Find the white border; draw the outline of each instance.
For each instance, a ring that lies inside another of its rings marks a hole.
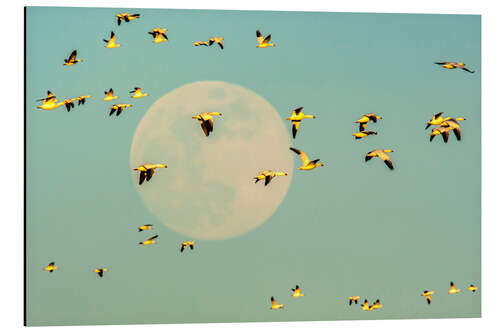
[[[146,329],[153,332],[175,332],[201,330],[208,333],[270,331],[302,332],[307,329],[320,332],[343,331],[398,332],[447,331],[460,332],[483,331],[488,332],[499,327],[500,321],[496,312],[499,307],[499,291],[495,288],[500,280],[499,265],[496,254],[500,253],[499,248],[500,223],[495,189],[499,187],[498,131],[493,121],[497,119],[500,109],[497,96],[500,61],[499,43],[500,19],[498,1],[477,0],[464,3],[454,0],[421,0],[417,1],[389,0],[368,0],[334,1],[330,2],[311,0],[301,2],[261,0],[253,0],[242,3],[231,1],[158,1],[144,0],[139,2],[127,0],[103,1],[24,1],[17,3],[13,1],[3,4],[0,22],[2,28],[1,79],[2,94],[1,115],[2,124],[0,133],[2,152],[0,165],[2,174],[0,221],[2,228],[0,244],[2,256],[2,278],[0,298],[0,326],[4,332],[17,332],[21,330],[33,330],[37,332],[59,331],[82,332],[91,329],[95,332],[113,331],[132,332]],[[376,12],[482,14],[483,55],[482,68],[483,88],[482,123],[482,237],[482,275],[483,319],[475,319],[359,321],[276,323],[228,324],[99,326],[26,328],[22,326],[23,314],[23,187],[23,70],[23,9],[24,5],[55,6],[168,8],[280,10],[307,11]]]

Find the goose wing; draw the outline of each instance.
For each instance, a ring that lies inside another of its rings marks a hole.
[[[303,107],[299,107],[299,108],[293,110],[292,113],[298,116],[299,115],[303,112],[302,111]]]
[[[141,185],[144,181],[146,177],[147,173],[145,171],[141,171],[140,173],[139,180],[139,185]]]
[[[270,34],[264,39],[263,43],[268,44],[270,42],[271,38],[271,34]]]
[[[77,52],[75,49],[70,55],[68,61],[69,62],[74,62],[76,58]]]
[[[154,240],[154,239],[158,238],[158,235],[156,235],[148,239],[148,241]]]
[[[465,67],[461,67],[461,69],[470,73],[474,73],[476,71],[472,71],[468,69]]]
[[[116,40],[116,36],[114,32],[112,30],[111,33],[109,42],[110,44],[114,44]]]
[[[276,306],[276,301],[273,296],[272,298],[271,296],[271,302],[272,306]]]
[[[266,175],[265,178],[265,186],[267,186],[271,180],[272,178],[272,176],[270,175]]]
[[[309,164],[310,162],[310,160],[306,153],[298,149],[291,147],[290,146],[290,150],[291,150],[297,154],[298,154],[304,166]]]
[[[298,132],[301,121],[292,121],[292,130],[293,138],[295,138],[297,133]]]
[[[366,127],[367,127],[367,123],[359,123],[359,130],[360,132],[365,131]]]
[[[263,36],[262,35],[259,30],[256,31],[256,35],[258,43],[258,44],[262,44],[264,40]]]
[[[152,177],[154,173],[154,168],[150,168],[152,169],[147,169],[146,174],[146,181],[149,181]]]

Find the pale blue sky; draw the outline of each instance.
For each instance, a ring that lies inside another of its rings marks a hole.
[[[31,7],[27,9],[26,108],[27,136],[27,321],[31,325],[107,324],[195,322],[310,320],[458,317],[480,316],[480,296],[467,293],[451,296],[446,294],[450,279],[463,289],[470,283],[480,284],[480,166],[481,16],[157,10]],[[293,145],[323,160],[327,167],[307,173],[297,171],[283,203],[264,225],[240,237],[219,241],[200,241],[200,249],[180,258],[177,246],[185,237],[162,226],[142,203],[130,178],[130,145],[138,122],[155,100],[179,86],[201,80],[218,80],[240,85],[264,97],[285,119],[297,105],[318,117],[305,123]],[[464,116],[462,142],[452,136],[446,146],[439,137],[430,144],[424,122],[440,110],[451,116]],[[134,102],[134,110],[110,119],[102,92],[112,87],[124,101],[133,86],[142,86],[151,96]],[[60,98],[93,95],[84,105],[71,110],[38,111],[35,105],[48,89]],[[385,118],[370,127],[380,134],[355,142],[351,135],[356,128],[353,122],[366,112],[377,112]],[[346,306],[345,298],[354,293],[373,301],[379,297],[386,307],[370,313]],[[136,225],[152,223],[161,240],[155,247],[139,248],[136,243],[145,237],[135,231]],[[395,169],[392,173],[378,159],[364,163],[364,153],[377,148],[391,148]],[[225,50],[194,48],[190,43],[216,35],[224,37]],[[168,27],[169,43],[154,45],[146,32],[156,26]],[[262,50],[255,48],[255,29],[271,35],[278,47]],[[439,69],[433,61],[463,61],[477,73]],[[117,27],[114,14],[124,11],[141,13],[141,19]],[[61,65],[73,48],[84,62],[70,68]],[[113,29],[123,47],[111,50],[102,47]],[[290,299],[290,288],[299,283],[307,296],[300,300]],[[426,288],[438,292],[430,308],[419,294]],[[269,297],[273,295],[286,306],[284,311],[269,311]],[[100,281],[91,270],[97,266],[110,267],[110,272]],[[51,275],[41,269],[52,259],[62,268]]]

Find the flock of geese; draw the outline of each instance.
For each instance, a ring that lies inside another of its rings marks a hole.
[[[432,117],[427,123],[426,130],[431,126],[436,126],[430,132],[430,142],[436,136],[441,135],[445,143],[448,142],[449,132],[453,131],[457,139],[461,141],[461,129],[459,122],[466,119],[462,117],[448,117],[444,118],[441,112]],[[39,100],[43,103],[36,107],[43,110],[52,110],[64,105],[68,112],[75,107],[75,101],[79,107],[92,95],[84,95],[73,98],[68,98],[60,102],[53,93],[47,90],[47,96]],[[356,140],[362,139],[371,135],[377,135],[376,131],[366,130],[370,122],[377,123],[382,117],[373,113],[366,113],[353,123],[359,124],[359,131],[352,134]],[[207,137],[214,131],[214,116],[222,116],[221,112],[205,112],[192,116],[192,119],[198,120],[204,134]],[[167,168],[167,164],[159,164],[145,163],[132,170],[139,172],[139,185],[150,181],[154,174],[156,169]],[[302,106],[293,110],[290,116],[285,119],[291,121],[293,139],[295,139],[302,121],[306,119],[314,119],[315,115],[304,114]],[[298,155],[302,163],[298,170],[309,171],[325,165],[318,159],[311,160],[306,153],[293,147],[289,149]],[[366,163],[374,157],[380,158],[390,170],[395,169],[388,153],[393,153],[393,149],[376,149],[366,153],[365,159]],[[273,178],[280,176],[287,176],[287,173],[282,171],[265,170],[260,172],[254,177],[255,183],[264,180],[264,186],[268,186]],[[153,43],[168,42],[167,28],[155,28],[147,32],[154,37]],[[271,40],[271,34],[264,38],[258,29],[256,33],[257,41],[257,48],[264,48],[277,46]],[[463,62],[435,62],[445,69],[461,69],[470,73],[475,73],[467,68]],[[205,41],[198,41],[193,43],[194,46],[211,46],[215,44],[219,45],[220,49],[224,49],[222,37],[213,37]],[[123,22],[130,22],[140,18],[140,14],[118,13],[116,17],[118,26]],[[383,307],[379,298],[371,304],[366,298],[361,305],[361,311],[372,311]],[[125,102],[111,105],[109,114],[119,116],[124,110],[133,106]],[[72,66],[83,62],[77,58],[77,53],[75,49],[64,62],[63,66]],[[116,41],[117,35],[112,31],[109,39],[104,39],[106,48],[116,48],[122,46]],[[134,87],[130,93],[132,98],[142,98],[148,96],[148,93],[143,93],[141,87]],[[104,92],[104,101],[113,101],[118,99],[112,88]],[[158,234],[138,243],[145,246],[157,244]],[[295,298],[305,297],[300,288],[297,284],[292,290],[291,296]],[[180,253],[187,248],[194,249],[195,241],[189,241],[181,242]],[[425,297],[430,306],[435,291],[426,290],[420,295]],[[270,310],[284,309],[284,305],[278,303],[272,295]],[[59,269],[55,262],[51,262],[43,269],[51,273]],[[347,298],[349,306],[359,303],[361,296],[351,296]],[[93,270],[101,279],[108,268],[100,267]],[[138,227],[138,232],[152,230],[153,226],[149,223]],[[456,289],[452,281],[448,294],[458,294],[462,289]],[[479,289],[471,284],[467,289],[474,293]]]

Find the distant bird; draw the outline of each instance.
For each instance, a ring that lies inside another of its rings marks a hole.
[[[374,157],[378,157],[382,160],[383,160],[390,170],[394,170],[393,164],[388,154],[386,153],[391,153],[394,151],[390,149],[381,150],[383,149],[377,149],[379,150],[374,150],[367,153],[365,157],[365,162],[369,161],[370,159]]]
[[[310,160],[307,154],[300,150],[292,147],[290,147],[290,151],[291,150],[297,154],[298,154],[302,162],[302,166],[301,166],[297,169],[302,170],[311,170],[317,167],[321,167],[325,165],[323,163],[319,163],[317,162],[321,159]]]
[[[223,115],[219,112],[204,112],[202,113],[192,117],[192,119],[196,119],[198,120],[205,135],[208,136],[213,131],[213,127],[214,121],[213,116],[217,115],[219,116]]]
[[[377,119],[382,119],[382,117],[377,115],[373,113],[367,113],[369,114],[364,114],[361,118],[354,122],[360,124],[360,131],[364,131],[366,129],[366,125],[369,121],[373,121],[375,124],[377,121]]]
[[[439,125],[442,127],[449,127],[454,133],[458,141],[462,140],[461,139],[461,128],[458,122],[459,121],[465,120],[465,118],[461,117],[459,118],[447,118]]]
[[[116,36],[114,32],[112,30],[111,33],[110,38],[109,40],[105,39],[102,40],[106,43],[105,47],[108,48],[116,48],[121,46],[121,44],[116,44]]]
[[[435,136],[440,135],[442,135],[444,142],[447,143],[448,141],[449,136],[449,132],[451,129],[451,127],[447,127],[439,126],[441,127],[434,128],[431,133],[430,136],[431,143]]]
[[[351,296],[348,298],[349,302],[349,306],[351,306],[354,302],[354,304],[358,304],[358,300],[360,299],[360,296]]]
[[[124,22],[129,22],[140,17],[140,14],[131,14],[124,12],[126,13],[120,13],[116,15],[117,19],[117,24],[120,25],[122,20],[126,21]]]
[[[430,305],[432,300],[431,295],[436,294],[434,293],[436,292],[432,291],[425,290],[421,295],[421,296],[425,296],[428,304]]]
[[[48,110],[52,110],[57,108],[66,103],[62,102],[58,102],[54,95],[54,98],[47,98],[42,100],[42,104],[36,107],[39,109]]]
[[[181,243],[181,247],[180,252],[183,252],[186,247],[189,246],[192,251],[194,249],[195,241],[186,241]]]
[[[444,118],[442,116],[443,112],[438,112],[440,113],[435,114],[430,121],[428,121],[426,126],[425,129],[427,129],[432,125],[440,125],[444,120]]]
[[[167,168],[167,164],[144,164],[132,170],[136,171],[140,171],[139,180],[139,185],[140,185],[145,181],[143,180],[149,181],[153,175],[156,168]]]
[[[293,292],[293,294],[291,296],[295,298],[301,297],[305,296],[303,295],[305,294],[301,293],[301,289],[300,288],[297,284],[296,287],[291,289]]]
[[[109,116],[113,115],[113,114],[116,110],[116,116],[119,116],[124,109],[127,108],[132,107],[132,105],[128,104],[114,104],[110,109],[110,111]]]
[[[135,98],[140,98],[145,97],[149,95],[148,93],[142,93],[142,92],[141,88],[137,87],[135,87],[134,90],[129,92],[135,94],[130,97]]]
[[[70,55],[68,58],[69,59],[64,59],[64,64],[62,65],[69,66],[74,65],[79,62],[82,62],[82,59],[76,59],[77,54],[77,50],[74,50]]]
[[[75,104],[74,106],[74,100],[77,100],[75,99],[67,99],[62,102],[65,106],[68,112],[72,109],[70,108],[74,108]]]
[[[106,101],[110,101],[118,98],[118,96],[115,96],[114,93],[113,89],[111,88],[110,87],[109,91],[106,91],[104,92],[105,96],[103,100]]]
[[[477,287],[472,284],[467,288],[467,289],[472,292],[475,293],[478,289],[478,287]]]
[[[49,272],[52,273],[53,271],[58,269],[58,266],[55,266],[55,262],[50,262],[44,269],[44,270]]]
[[[284,305],[282,304],[277,304],[277,303],[273,296],[271,298],[271,308],[270,308],[271,310],[280,309],[284,308]]]
[[[270,43],[271,38],[271,34],[270,34],[265,38],[264,38],[259,30],[258,31],[257,29],[256,34],[258,45],[255,47],[260,48],[264,48],[274,46],[272,47],[277,46],[273,43]]]
[[[267,170],[259,172],[258,176],[254,177],[255,183],[259,182],[261,180],[265,180],[265,181],[264,185],[267,186],[272,179],[277,176],[287,176],[287,173],[285,172],[278,172],[270,170]]]
[[[108,271],[108,269],[106,268],[97,268],[93,270],[96,274],[97,273],[100,278],[104,277],[103,276],[103,273]]]
[[[434,64],[440,65],[442,67],[448,69],[454,69],[459,68],[468,72],[473,73],[475,72],[466,68],[464,63],[462,62],[456,63],[458,62],[435,62]]]
[[[152,225],[150,224],[146,224],[144,225],[143,225],[139,227],[138,226],[138,231],[141,232],[145,230],[150,230],[152,229]]]
[[[139,244],[144,245],[148,245],[155,244],[157,243],[156,239],[158,238],[158,235],[154,235],[156,236],[151,237],[146,240],[139,243]]]
[[[375,301],[371,307],[373,310],[378,309],[383,307],[383,305],[381,304],[379,299],[377,299],[376,302]]]
[[[153,43],[159,43],[168,41],[168,36],[167,38],[166,31],[169,29],[163,28],[156,28],[151,31],[147,33],[150,34],[154,37]]]
[[[201,46],[201,45],[209,47],[207,46],[209,46],[209,42],[207,41],[196,41],[198,42],[194,42],[193,45],[196,46]]]
[[[363,304],[361,304],[361,310],[366,311],[373,311],[373,307],[371,307],[367,299],[366,298]]]
[[[85,104],[86,99],[88,99],[92,97],[91,95],[84,95],[77,97],[73,100],[77,100],[78,102],[77,106],[78,105]]]
[[[314,119],[316,117],[313,115],[307,115],[302,112],[303,107],[299,107],[299,108],[293,110],[291,116],[287,118],[286,119],[286,120],[290,120],[292,123],[292,130],[293,138],[295,138],[299,128],[300,124],[303,119],[310,118]]]
[[[209,46],[214,45],[212,44],[217,43],[220,47],[222,49],[224,49],[223,44],[223,42],[224,38],[220,37],[213,37],[208,40]]]
[[[452,282],[450,282],[450,288],[448,292],[450,294],[456,294],[460,292],[462,290],[460,289],[456,289],[454,283]]]
[[[356,140],[359,139],[363,138],[370,135],[377,135],[377,132],[364,130],[353,134],[352,134],[355,138]],[[360,124],[360,126],[362,125],[364,124]]]

